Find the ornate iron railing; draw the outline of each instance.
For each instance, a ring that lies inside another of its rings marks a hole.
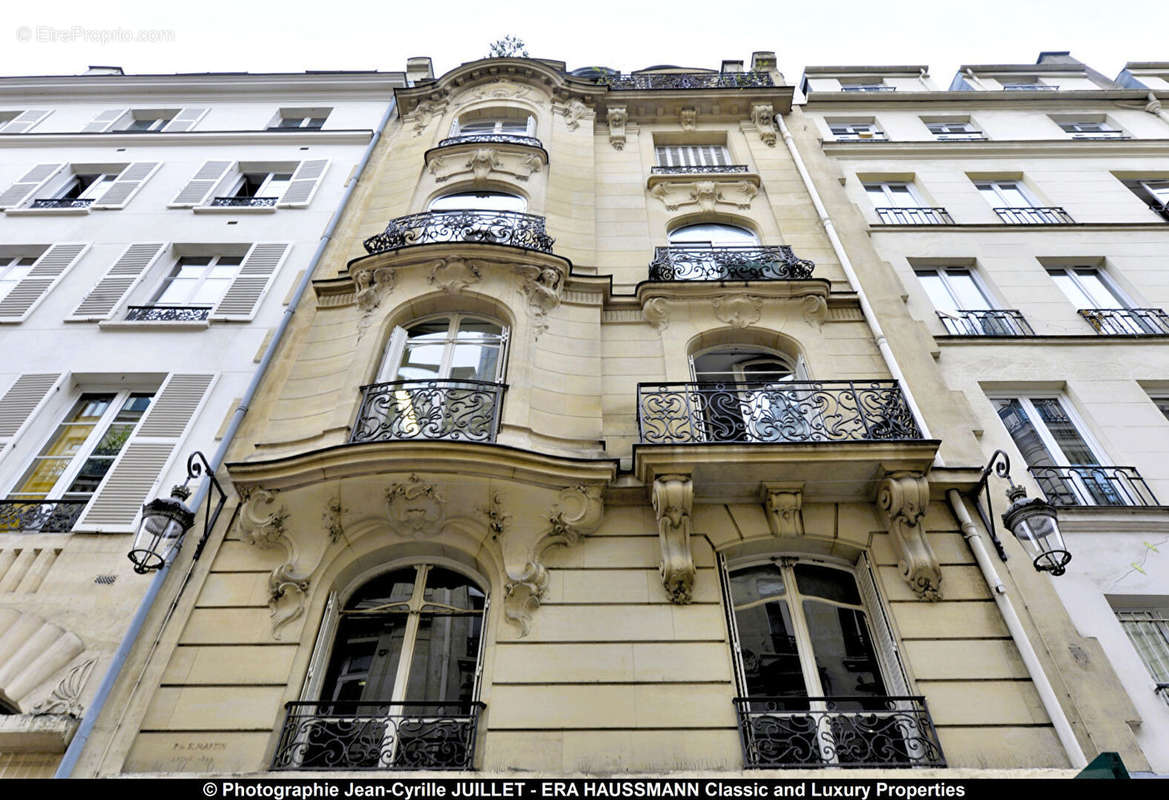
[[[945,208],[914,207],[910,208],[881,207],[876,209],[882,223],[887,224],[912,225],[950,225],[955,223]]]
[[[974,310],[959,309],[953,312],[937,312],[948,334],[959,336],[1005,337],[1031,336],[1035,335],[1033,330],[1020,311],[1012,309]]]
[[[286,702],[286,718],[272,762],[272,770],[472,770],[479,714],[485,706],[478,702],[459,702],[382,701],[370,702],[334,701],[330,702]]]
[[[349,439],[351,443],[406,440],[450,440],[472,442],[494,442],[498,431],[502,395],[506,385],[474,380],[408,380],[362,386],[363,399]]]
[[[983,133],[979,132],[969,132],[965,133],[940,133],[934,134],[935,140],[940,142],[945,141],[985,141],[989,138]]]
[[[615,91],[626,90],[715,89],[732,88],[750,88],[771,87],[775,85],[769,72],[714,73],[681,72],[677,73],[613,74],[597,77],[596,81]]]
[[[463,144],[515,144],[543,149],[542,143],[538,138],[524,135],[508,134],[484,133],[482,134],[466,134],[445,138],[439,142],[438,147],[445,147]]]
[[[279,198],[275,197],[214,197],[209,205],[212,207],[275,207]]]
[[[91,198],[38,198],[33,200],[31,208],[36,209],[80,209],[87,208],[95,201]]]
[[[649,266],[649,280],[654,281],[702,281],[726,280],[739,281],[762,280],[799,280],[811,278],[815,266],[814,262],[796,257],[789,246],[741,246],[715,247],[675,245],[655,248],[654,257]]]
[[[1005,224],[1021,225],[1034,224],[1074,224],[1075,220],[1061,207],[1006,207],[993,209]]]
[[[1029,83],[1021,83],[1017,84],[1003,84],[1002,88],[1006,91],[1058,91],[1060,87],[1056,85]]]
[[[149,306],[129,306],[127,310],[126,321],[153,321],[170,322],[203,321],[208,319],[212,310],[212,306],[190,306],[153,305]]]
[[[0,501],[0,532],[12,533],[25,532],[58,533],[68,533],[79,518],[88,501],[84,500],[49,500],[39,501],[7,499]]]
[[[384,232],[365,240],[364,245],[368,253],[375,254],[410,246],[435,243],[468,242],[505,245],[550,253],[554,240],[545,231],[544,217],[519,212],[470,210],[451,210],[426,212],[392,219]]]
[[[745,768],[872,767],[946,767],[944,755],[924,698],[920,696],[871,698],[845,697],[794,698],[788,697],[743,697],[735,698]]]
[[[1098,309],[1079,309],[1078,313],[1085,318],[1099,335],[1117,336],[1169,335],[1169,315],[1164,310],[1156,308],[1133,308],[1111,309],[1096,308]]]
[[[1060,507],[1093,506],[1159,506],[1158,501],[1137,469],[1131,466],[1070,465],[1066,466],[1033,466],[1028,469],[1051,504]]]
[[[872,85],[841,85],[841,92],[894,92],[897,88],[894,86],[874,84]]]
[[[748,173],[750,168],[746,165],[691,165],[689,166],[651,166],[651,174],[673,175],[678,174],[711,174]]]
[[[1081,140],[1108,140],[1112,139],[1125,140],[1133,138],[1130,135],[1122,131],[1097,131],[1093,132],[1073,132],[1071,138]]]
[[[806,381],[711,383],[642,383],[638,385],[638,428],[640,443],[658,445],[753,443],[782,443],[915,440],[923,438],[896,381],[874,380],[870,381]]]

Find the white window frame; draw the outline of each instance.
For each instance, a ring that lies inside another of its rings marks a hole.
[[[876,120],[860,122],[836,121],[827,121],[830,132],[836,141],[854,141],[887,140],[887,135]]]
[[[716,222],[697,222],[672,228],[667,234],[667,243],[670,247],[711,248],[736,247],[760,247],[760,241],[756,232],[743,226]],[[708,226],[718,229],[740,231],[747,235],[724,240],[713,239],[688,241],[675,239],[682,232],[703,226]]]
[[[868,198],[872,200],[870,189],[880,189],[886,200],[886,205],[879,207],[900,208],[923,208],[928,206],[921,197],[913,181],[880,181],[872,182],[866,181],[862,183]],[[905,187],[910,197],[914,202],[915,206],[899,206],[894,200],[893,187]]]
[[[842,80],[838,79],[842,92],[892,92],[896,90],[896,87],[886,83],[884,77],[877,77],[872,79],[865,79],[866,82],[846,82],[847,79]]]
[[[278,110],[274,118],[267,128],[270,130],[320,130],[327,121],[333,108],[283,108]],[[288,125],[284,123],[294,121],[299,121],[297,125]],[[315,125],[311,124],[315,120],[319,120],[321,124]]]
[[[1152,179],[1139,181],[1140,184],[1153,198],[1164,206],[1169,207],[1169,179]]]
[[[999,306],[975,268],[966,266],[955,266],[948,265],[935,267],[929,266],[914,266],[914,273],[936,311],[948,314],[961,310],[999,310]],[[971,280],[975,288],[979,292],[986,304],[986,309],[964,309],[959,305],[958,296],[951,285],[951,272],[964,272]],[[938,277],[944,289],[951,299],[953,308],[949,309],[938,308],[925,286],[920,283],[920,279],[923,273],[932,273]]]
[[[1054,122],[1066,133],[1070,134],[1074,138],[1119,138],[1115,137],[1098,136],[1102,134],[1113,134],[1124,135],[1123,131],[1113,125],[1106,119],[1101,120],[1079,119],[1055,119]]]
[[[481,110],[481,115],[477,116],[475,111],[466,113],[453,120],[450,132],[451,137],[478,135],[509,135],[536,137],[537,122],[534,115],[524,109],[501,107],[496,107]],[[520,113],[526,114],[523,132],[509,131],[503,131],[504,125],[518,126]],[[492,130],[475,131],[468,133],[465,129],[467,125],[481,125],[492,122]],[[504,110],[509,110],[521,112],[510,118],[500,112]],[[495,112],[499,116],[494,116],[491,112]]]
[[[483,211],[491,213],[507,212],[512,213],[527,213],[528,199],[517,192],[511,191],[489,190],[478,191],[474,190],[463,190],[441,194],[431,199],[427,204],[426,211],[450,212],[465,211]],[[513,197],[522,202],[522,208],[518,209],[486,208],[471,206],[462,206],[443,209],[434,209],[435,204],[452,197],[482,198],[491,197]]]
[[[970,141],[983,140],[987,138],[984,132],[977,127],[971,120],[933,121],[922,121],[936,141]],[[961,130],[951,130],[949,129],[961,126]]]
[[[142,133],[161,132],[176,117],[182,109],[134,109],[129,111],[113,125],[110,132]],[[135,122],[148,121],[152,124],[146,128],[133,128]]]
[[[218,254],[210,256],[203,256],[181,255],[175,258],[167,272],[162,275],[157,287],[151,295],[150,305],[160,305],[182,307],[196,307],[209,306],[213,310],[221,301],[238,277],[246,255],[237,255]],[[164,303],[160,301],[161,295],[173,284],[173,279],[181,269],[183,258],[209,258],[210,262],[206,265],[201,265],[204,271],[202,275],[194,285],[190,295],[195,296],[208,279],[212,268],[220,266],[235,266],[235,271],[220,296],[211,301],[192,302],[189,297],[185,302],[168,301]],[[240,263],[233,265],[221,265],[220,260],[224,258],[238,259]]]
[[[700,166],[705,167],[728,166],[733,164],[729,150],[725,144],[721,143],[696,145],[655,145],[655,165],[666,167],[687,167]]]
[[[972,181],[980,195],[985,198],[984,187],[989,187],[999,201],[999,205],[992,205],[992,208],[1034,208],[1038,207],[1032,194],[1025,186],[1022,180],[1015,179],[1005,180],[992,180],[978,179]],[[1007,201],[1003,193],[1005,187],[1010,187],[1016,190],[1028,204],[1024,206],[1013,205]]]
[[[1089,431],[1064,394],[1057,392],[1039,392],[1019,393],[1003,392],[990,395],[992,403],[1010,400],[1018,401],[1047,451],[1057,466],[1073,466],[1068,460],[1058,442],[1048,429],[1032,401],[1037,399],[1048,400],[1055,400],[1099,465],[1106,466],[1113,463],[1106,458],[1101,458],[1104,452]],[[996,405],[995,414],[999,418],[1008,437],[1014,441],[1001,419]]]
[[[1066,277],[1083,293],[1086,298],[1091,298],[1091,294],[1085,287],[1077,271],[1089,271],[1093,272],[1101,284],[1113,297],[1120,305],[1120,309],[1130,309],[1134,307],[1131,301],[1107,275],[1104,269],[1093,265],[1069,265],[1067,266],[1046,266],[1046,271],[1049,276],[1059,272]],[[1064,292],[1060,291],[1070,303],[1075,303]],[[1084,308],[1096,308],[1100,306],[1093,305]]]
[[[6,290],[0,290],[0,302],[22,281],[28,277],[28,273],[32,270],[39,256],[18,256],[0,256],[0,282],[7,281],[14,281],[13,285]],[[10,277],[15,271],[24,270],[23,274],[15,278]],[[28,261],[28,264],[20,264],[21,261]]]
[[[1017,78],[1013,79],[1003,78],[998,79],[1004,91],[1053,91],[1061,88],[1056,84],[1052,84],[1044,83],[1039,77],[1034,78]]]
[[[375,383],[384,383],[405,380],[410,381],[427,379],[403,379],[398,377],[406,347],[409,342],[408,329],[416,325],[441,319],[448,319],[447,334],[441,342],[443,349],[438,372],[429,380],[463,380],[450,377],[456,345],[471,343],[471,340],[459,340],[459,328],[464,318],[470,318],[488,321],[500,327],[499,342],[499,351],[494,378],[475,378],[487,382],[502,383],[506,370],[506,360],[510,338],[510,328],[503,322],[488,314],[465,312],[445,312],[425,316],[410,320],[405,326],[395,326],[386,347],[375,377]],[[439,345],[440,342],[432,340],[431,344]]]
[[[1160,605],[1145,604],[1140,607],[1112,607],[1119,625],[1154,683],[1163,686],[1169,685],[1169,598],[1162,597]],[[1157,692],[1164,702],[1169,703],[1169,691],[1163,689]],[[1138,630],[1144,633],[1145,647],[1138,645]],[[1148,660],[1150,656],[1156,660],[1152,663]]]

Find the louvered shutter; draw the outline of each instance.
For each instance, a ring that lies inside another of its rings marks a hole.
[[[161,162],[135,162],[127,166],[119,175],[107,191],[93,204],[92,208],[111,209],[123,208],[142,186],[157,170],[161,166]]]
[[[171,203],[169,207],[190,207],[202,205],[208,196],[225,176],[234,167],[234,162],[226,161],[207,161],[197,172],[192,179],[179,193]]]
[[[160,243],[136,243],[130,245],[76,309],[70,319],[76,321],[106,319],[164,251],[167,245]]]
[[[22,374],[0,399],[0,445],[16,436],[41,403],[50,393],[61,377],[59,373]]]
[[[51,110],[27,110],[22,112],[0,129],[3,133],[8,134],[24,133],[32,128],[50,114]]]
[[[856,576],[858,585],[875,645],[882,665],[882,676],[885,680],[887,696],[905,696],[910,694],[907,679],[890,623],[877,591],[873,571],[867,555],[862,555],[857,565]]]
[[[163,132],[183,132],[191,130],[208,112],[209,108],[182,108],[174,118],[164,126]]]
[[[121,117],[127,113],[127,109],[112,109],[101,112],[95,119],[83,127],[81,133],[99,133],[108,131]]]
[[[81,257],[88,248],[89,244],[77,243],[51,245],[34,264],[27,277],[20,281],[0,302],[0,322],[22,322],[38,303]]]
[[[252,317],[260,299],[267,287],[272,276],[276,272],[286,255],[291,245],[287,243],[260,243],[253,245],[245,258],[235,279],[212,314],[213,319],[246,320]]]
[[[65,167],[65,163],[48,163],[37,165],[14,184],[0,195],[0,209],[17,207],[23,204],[31,195]]]
[[[172,374],[158,392],[130,441],[125,446],[83,514],[74,527],[73,531],[110,532],[132,532],[142,504],[153,495],[167,465],[214,379],[211,374]]]
[[[326,159],[301,162],[294,172],[288,187],[278,204],[281,207],[305,207],[310,203],[330,161]]]

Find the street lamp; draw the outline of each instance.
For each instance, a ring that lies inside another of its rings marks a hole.
[[[184,504],[191,492],[187,484],[201,475],[205,469],[211,485],[219,496],[213,512],[210,501],[206,507],[204,531],[193,557],[198,560],[205,543],[226,501],[226,494],[217,482],[213,471],[202,452],[196,451],[188,459],[186,479],[183,484],[172,487],[170,498],[156,498],[143,505],[141,519],[131,550],[128,554],[136,573],[142,574],[159,569],[167,563],[180,546],[183,536],[194,525],[195,513]]]
[[[1055,577],[1064,574],[1072,556],[1067,549],[1058,525],[1056,508],[1041,498],[1027,498],[1026,489],[1012,482],[1007,491],[1011,505],[1002,516],[1003,523],[1019,541],[1033,561],[1033,565],[1038,572],[1048,571]],[[1007,556],[995,530],[988,478],[992,470],[999,477],[1010,480],[1010,464],[1007,455],[1001,450],[996,450],[980,475],[978,491],[986,490],[989,520],[983,515],[983,521],[1001,560],[1006,562]]]

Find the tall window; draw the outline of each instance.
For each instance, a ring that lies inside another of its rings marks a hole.
[[[1048,269],[1048,273],[1059,288],[1077,309],[1121,309],[1129,306],[1096,267],[1062,267]]]
[[[265,198],[277,201],[281,198],[291,182],[292,178],[292,172],[249,172],[240,176],[235,183],[224,196],[241,200]]]
[[[801,399],[806,400],[807,391],[794,390],[790,383],[797,378],[807,378],[803,362],[794,363],[789,357],[755,348],[733,346],[714,349],[694,356],[692,361],[694,377],[698,385],[706,440],[713,442],[775,442],[807,440],[816,426],[817,418],[815,404],[801,403]]]
[[[965,268],[952,268],[916,269],[915,273],[936,309],[940,312],[955,314],[961,310],[990,310],[993,306],[970,270]]]
[[[53,193],[50,199],[57,200],[87,200],[92,202],[102,197],[118,177],[118,173],[97,173],[75,174]]]
[[[180,258],[173,269],[165,278],[151,304],[159,306],[213,306],[221,300],[236,276],[243,261],[242,256],[185,256]]]
[[[37,259],[33,257],[16,257],[0,256],[0,300],[4,299],[20,281],[27,277]]]
[[[393,331],[383,364],[378,374],[378,381],[447,379],[460,380],[495,381],[502,375],[503,351],[506,340],[506,331],[501,325],[491,320],[474,315],[454,314],[430,318]]]
[[[1020,182],[1016,181],[981,181],[976,183],[976,187],[983,196],[992,207],[1019,208],[1032,208],[1034,204]]]
[[[704,167],[727,166],[732,163],[728,149],[724,145],[718,144],[709,145],[679,145],[655,146],[655,153],[657,166],[676,167]]]

